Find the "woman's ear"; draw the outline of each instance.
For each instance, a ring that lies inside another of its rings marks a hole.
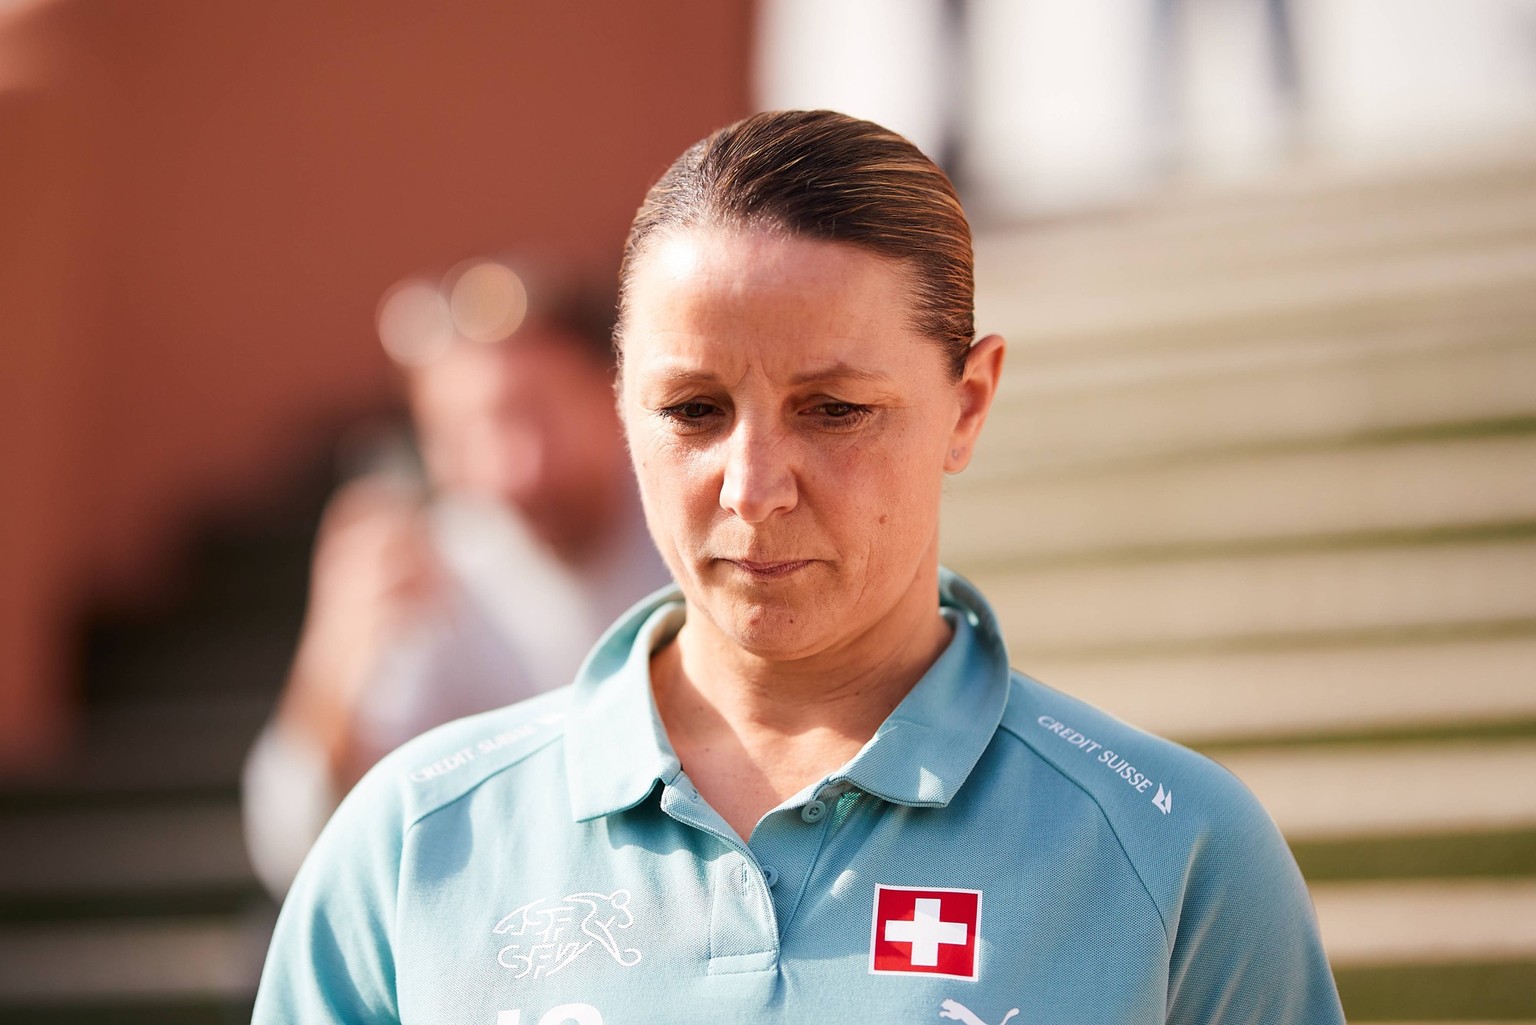
[[[977,439],[996,393],[1002,369],[1005,343],[1001,335],[991,334],[974,343],[967,356],[961,379],[955,385],[959,402],[959,417],[952,433],[944,464],[944,471],[957,474],[968,465]]]

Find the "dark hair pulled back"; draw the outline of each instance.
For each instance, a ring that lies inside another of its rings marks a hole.
[[[916,329],[942,345],[953,375],[959,377],[974,336],[974,279],[970,228],[953,186],[944,172],[904,137],[876,124],[827,110],[759,113],[716,132],[685,150],[649,191],[631,225],[620,271],[619,354],[632,271],[654,238],[705,225],[784,231],[792,236],[851,245],[899,262],[913,271],[912,315]]]

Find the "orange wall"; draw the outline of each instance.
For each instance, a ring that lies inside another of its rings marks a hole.
[[[0,764],[53,748],[67,717],[65,628],[84,594],[146,595],[166,572],[181,531],[196,513],[261,504],[318,421],[378,403],[390,385],[370,324],[378,293],[399,276],[513,244],[604,267],[614,264],[627,222],[648,183],[690,141],[746,112],[750,0],[701,3],[602,0],[472,3],[321,0],[72,2],[25,4],[0,19],[0,634]]]

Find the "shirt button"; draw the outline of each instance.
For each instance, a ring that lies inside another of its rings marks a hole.
[[[775,886],[779,878],[779,873],[771,866],[762,866],[762,872],[766,885],[770,888]]]
[[[800,814],[803,821],[807,823],[814,823],[818,821],[825,815],[827,808],[825,803],[818,799],[811,799],[802,809]]]

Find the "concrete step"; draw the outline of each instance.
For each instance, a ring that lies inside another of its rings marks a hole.
[[[1536,416],[1536,348],[1529,330],[1535,315],[1510,339],[1447,346],[1436,340],[1421,345],[1365,339],[1265,346],[1234,345],[1214,353],[1099,360],[1074,366],[1014,366],[1009,369],[970,468],[950,485],[957,491],[993,477],[1007,477],[1074,465],[1183,457],[1210,452],[1334,446],[1353,440],[1487,431],[1512,422],[1528,425]]]
[[[1462,1020],[1505,1021],[1536,1019],[1536,990],[1529,982],[1536,974],[1536,960],[1524,959],[1509,961],[1454,961],[1446,963],[1409,962],[1379,965],[1364,964],[1334,968],[1346,1014],[1351,1022],[1416,1020],[1449,1022]]]
[[[253,1001],[249,999],[205,998],[180,998],[171,1000],[135,1000],[75,1001],[62,1005],[52,1003],[32,1004],[7,1004],[0,1007],[0,1016],[7,1025],[242,1025],[252,1019]]]
[[[1036,317],[1022,318],[1009,304],[1018,304],[1017,286],[977,293],[977,318],[980,331],[1001,333],[1011,344],[1008,367],[1048,370],[1068,380],[1080,379],[1086,369],[1104,380],[1100,364],[1150,377],[1169,369],[1179,373],[1196,353],[1203,362],[1252,364],[1254,351],[1274,360],[1295,349],[1293,359],[1315,359],[1330,349],[1357,344],[1369,349],[1390,351],[1394,347],[1444,347],[1520,339],[1519,327],[1530,323],[1536,301],[1527,278],[1511,275],[1386,296],[1369,293],[1339,296],[1332,305],[1279,305],[1262,311],[1201,306],[1200,295],[1223,293],[1222,269],[1214,267],[1203,275],[1203,292],[1191,295],[1188,308],[1167,310],[1161,321],[1121,323],[1092,296],[1084,296],[1074,305],[1074,315],[1085,321],[1069,339],[1041,333],[1050,326]],[[1094,286],[1098,292],[1116,293],[1114,282]]]
[[[94,704],[90,710],[75,752],[64,766],[8,782],[0,792],[0,811],[116,803],[126,797],[150,795],[221,795],[233,798],[244,756],[275,702],[275,694],[211,688],[198,693],[154,695]]]
[[[976,486],[951,488],[944,508],[942,550],[948,561],[1045,560],[1107,552],[1250,544],[1278,540],[1402,534],[1536,523],[1536,434],[1388,445],[1359,445],[1327,450],[1226,456],[1123,469],[1119,472],[996,477]]]
[[[1031,272],[1030,280],[1047,287],[1064,283],[1120,281],[1128,277],[1200,275],[1213,268],[1243,271],[1319,261],[1369,262],[1381,254],[1421,248],[1461,248],[1536,230],[1536,166],[1526,162],[1437,174],[1364,177],[1335,173],[1280,175],[1243,190],[1164,193],[1133,209],[1032,224],[1028,231],[979,231],[978,248],[1000,264],[1024,264]]]
[[[1296,646],[1323,639],[1384,640],[1425,632],[1485,631],[1492,625],[1528,633],[1536,624],[1536,540],[1514,540],[1307,550],[1019,569],[1000,564],[957,562],[955,568],[978,584],[998,611],[1015,662],[1026,667],[1042,657],[1248,646]]]
[[[1534,829],[1536,825],[1536,792],[1530,785],[1536,777],[1536,739],[1309,745],[1237,750],[1221,753],[1218,760],[1243,781],[1262,802],[1288,839],[1298,842],[1345,839],[1351,837]]]
[[[1438,964],[1461,961],[1493,961],[1536,960],[1536,879],[1385,882],[1316,885],[1311,890],[1326,950],[1337,968],[1423,963]]]
[[[1392,832],[1290,841],[1291,849],[1307,881],[1314,884],[1369,880],[1532,878],[1536,873],[1536,827],[1508,829],[1486,829],[1415,833]]]
[[[257,887],[245,854],[238,808],[231,802],[200,801],[160,807],[127,807],[86,810],[13,813],[0,818],[0,912],[17,903],[36,905],[51,899],[107,899],[144,890],[161,893]]]
[[[6,1005],[46,1003],[55,1007],[111,1001],[127,1005],[146,1000],[244,1000],[255,990],[273,921],[267,914],[241,918],[219,917],[155,918],[0,926],[0,1016],[8,1019]]]
[[[1079,289],[1068,287],[1051,293],[1022,266],[1013,268],[1014,289],[987,289],[985,303],[977,301],[982,331],[1014,332],[1034,346],[1074,346],[1172,337],[1178,325],[1201,321],[1239,322],[1276,316],[1293,317],[1299,310],[1346,312],[1359,307],[1391,305],[1401,298],[1476,296],[1495,290],[1523,291],[1536,282],[1536,237],[1520,237],[1460,251],[1414,251],[1386,254],[1368,264],[1318,262],[1281,268],[1256,268],[1246,273],[1220,268],[1178,279],[1153,276],[1090,280]]]
[[[1189,744],[1228,743],[1277,738],[1486,728],[1513,721],[1536,722],[1536,635],[1529,636],[1262,650],[1101,659],[1014,658],[1020,669],[1145,729]]]
[[[212,692],[235,695],[275,697],[288,668],[297,635],[286,622],[286,617],[265,621],[235,617],[135,626],[107,631],[92,640],[85,667],[92,699],[108,701],[203,695]]]
[[[978,291],[988,297],[983,323],[1020,328],[1040,344],[1056,344],[1194,319],[1252,317],[1309,307],[1333,308],[1401,296],[1529,281],[1536,269],[1522,250],[1536,240],[1536,165],[1463,180],[1371,182],[1292,195],[1259,189],[1243,203],[1207,196],[1192,204],[1166,198],[1134,211],[1033,225],[1026,231],[981,232],[977,237]]]

